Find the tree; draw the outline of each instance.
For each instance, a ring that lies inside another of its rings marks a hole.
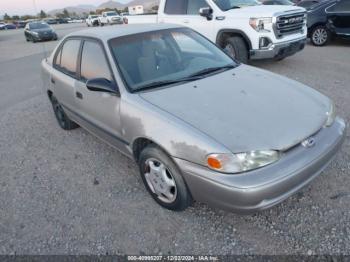
[[[64,9],[63,12],[63,16],[67,18],[67,17],[71,16],[70,15],[67,9]]]
[[[5,13],[3,18],[6,22],[6,20],[11,20],[11,17],[6,13]]]
[[[23,15],[23,17],[22,15],[20,19],[25,21],[25,20],[37,18],[31,15]]]
[[[12,20],[18,20],[16,21],[20,20],[20,17],[17,15],[13,15],[12,18]]]
[[[41,10],[39,15],[40,19],[41,17],[42,19],[47,17],[47,14],[42,10]]]

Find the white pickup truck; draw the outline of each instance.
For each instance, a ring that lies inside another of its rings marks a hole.
[[[88,27],[93,26],[98,26],[99,24],[99,16],[97,15],[89,15],[87,19],[86,20],[86,24]]]
[[[99,18],[99,22],[101,26],[115,24],[123,24],[123,20],[122,16],[120,16],[117,12],[113,11],[109,11],[107,12],[103,12],[101,16]]]
[[[297,52],[302,50],[305,46],[307,33],[306,20],[306,10],[301,7],[293,6],[271,5],[262,5],[254,0],[160,0],[158,15],[141,15],[127,16],[124,22],[129,24],[140,23],[167,23],[180,24],[191,28],[202,34],[225,50],[229,54],[245,64],[250,59],[272,59],[280,60]]]

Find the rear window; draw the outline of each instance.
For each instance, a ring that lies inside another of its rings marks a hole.
[[[76,39],[71,39],[73,40],[68,40],[66,41],[56,57],[55,65],[63,72],[72,76],[76,76],[77,60],[81,41]]]

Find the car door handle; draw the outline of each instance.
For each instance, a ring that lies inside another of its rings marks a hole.
[[[83,97],[82,93],[78,92],[76,92],[76,97],[80,99],[83,99]]]
[[[55,79],[51,77],[51,83],[54,84],[55,84]]]
[[[183,23],[188,24],[190,21],[186,19],[187,20],[183,20]]]

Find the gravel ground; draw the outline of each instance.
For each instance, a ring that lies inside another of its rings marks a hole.
[[[0,33],[0,210],[0,254],[176,254],[350,254],[350,177],[350,147],[349,130],[342,150],[324,173],[308,187],[276,207],[254,215],[244,216],[213,209],[199,202],[184,212],[176,213],[160,208],[148,195],[137,172],[137,167],[133,162],[82,129],[66,132],[58,127],[47,99],[40,89],[39,63],[42,58],[40,47],[26,42],[20,32],[12,32],[8,41],[13,41],[15,50],[12,56],[2,51],[7,42],[6,33]],[[278,63],[274,62],[259,62],[254,65],[282,74],[307,84],[330,96],[336,103],[339,114],[349,122],[350,118],[350,61],[349,42],[339,41],[323,48],[308,46],[305,51]],[[76,29],[69,25],[60,27],[61,35]]]

